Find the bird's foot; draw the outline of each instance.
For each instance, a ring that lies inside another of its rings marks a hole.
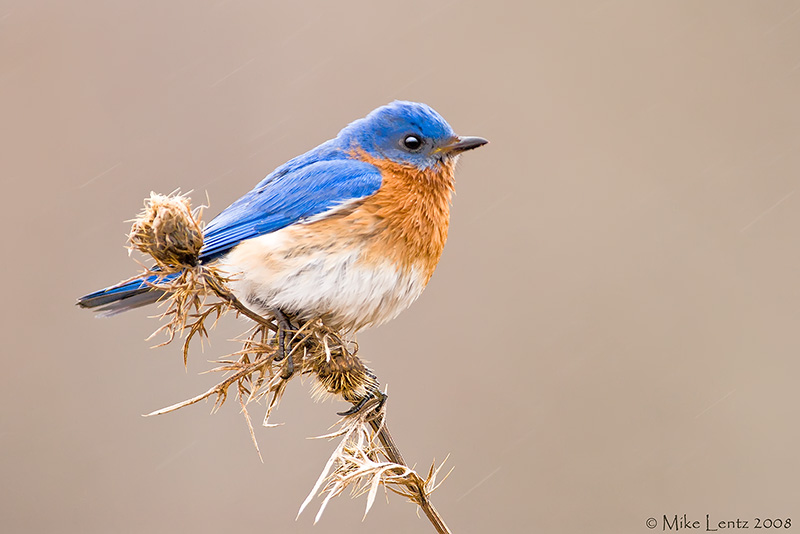
[[[339,412],[336,414],[345,417],[359,413],[367,405],[370,400],[378,399],[378,403],[373,410],[376,413],[380,413],[384,406],[388,398],[388,394],[376,389],[368,391],[367,394],[349,409],[343,412]]]
[[[287,333],[295,332],[297,329],[281,310],[274,310],[273,314],[278,324],[277,341],[277,352],[273,361],[278,362],[287,360],[280,377],[287,381],[294,374],[294,359],[291,355],[291,343],[286,340]]]

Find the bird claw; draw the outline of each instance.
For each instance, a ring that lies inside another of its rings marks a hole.
[[[388,398],[388,394],[382,392],[378,390],[368,392],[359,402],[344,412],[337,412],[337,415],[344,417],[359,413],[364,408],[368,401],[379,397],[379,402],[373,411],[378,414],[383,408]]]

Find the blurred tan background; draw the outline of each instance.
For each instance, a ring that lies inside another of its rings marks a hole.
[[[228,353],[245,325],[229,320],[218,328],[204,354],[197,348],[185,373],[178,346],[151,351],[145,338],[157,325],[144,309],[103,321],[73,306],[76,297],[127,277],[138,269],[123,250],[128,223],[150,191],[192,190],[197,201],[209,195],[213,216],[281,163],[331,137],[348,122],[395,98],[424,101],[442,113],[459,133],[486,136],[492,144],[462,158],[448,246],[438,270],[422,299],[393,323],[360,335],[361,351],[390,389],[389,421],[407,458],[423,467],[449,453],[455,469],[434,500],[454,532],[647,532],[646,519],[677,515],[700,520],[791,518],[800,529],[800,428],[800,239],[800,2],[782,1],[424,2],[303,3],[247,1],[49,2],[0,2],[0,165],[4,286],[0,452],[0,528],[5,532],[311,532],[315,505],[295,522],[295,515],[334,445],[304,438],[325,433],[343,404],[313,404],[306,384],[294,383],[274,419],[286,426],[256,431],[266,463],[260,464],[234,402],[212,417],[206,404],[155,419],[140,415],[199,393],[213,382],[207,361]],[[393,495],[361,522],[364,500],[336,499],[313,532],[433,532],[408,503]]]

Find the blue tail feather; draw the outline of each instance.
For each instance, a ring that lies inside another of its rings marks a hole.
[[[153,275],[146,278],[142,278],[113,286],[88,294],[78,299],[77,305],[83,308],[95,309],[105,316],[112,315],[154,303],[164,295],[163,291],[153,288],[150,284],[158,282],[167,282],[178,275],[171,275],[164,277]]]

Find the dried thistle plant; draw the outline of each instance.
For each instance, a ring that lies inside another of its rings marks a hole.
[[[341,335],[318,319],[297,325],[288,318],[291,328],[286,328],[287,318],[264,317],[247,308],[227,288],[228,279],[212,266],[201,264],[197,259],[203,243],[200,209],[192,209],[188,197],[177,193],[166,195],[152,194],[133,224],[130,235],[130,247],[152,257],[156,264],[143,274],[153,288],[163,292],[162,303],[167,308],[159,317],[165,323],[153,334],[166,333],[167,339],[160,346],[167,345],[182,335],[184,364],[188,361],[190,342],[196,338],[207,338],[209,328],[228,312],[246,316],[256,324],[240,339],[241,349],[215,362],[219,365],[210,371],[224,373],[224,378],[209,390],[197,396],[153,412],[149,416],[165,414],[213,397],[215,412],[224,404],[232,386],[259,457],[260,453],[248,407],[251,402],[263,402],[267,405],[262,425],[270,427],[269,417],[280,401],[290,380],[296,376],[309,375],[315,378],[313,396],[336,395],[354,406],[342,415],[337,432],[320,437],[340,440],[313,489],[300,508],[301,513],[318,492],[325,494],[315,524],[331,499],[350,487],[354,496],[367,494],[366,517],[381,486],[406,497],[421,508],[439,533],[450,532],[428,498],[437,486],[436,478],[441,468],[431,467],[424,478],[408,467],[385,425],[385,396],[374,373],[358,358],[356,344],[351,348]]]

